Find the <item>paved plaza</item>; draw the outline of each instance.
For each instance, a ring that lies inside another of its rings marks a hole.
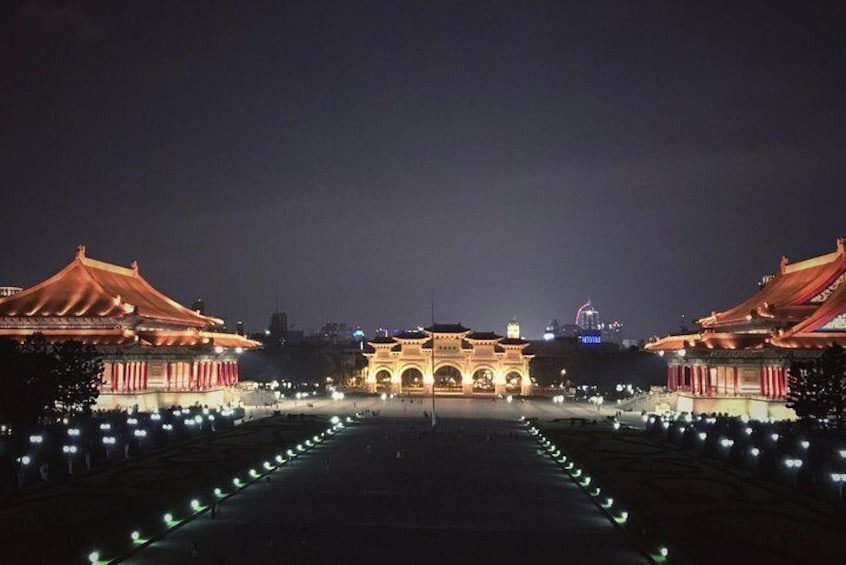
[[[547,420],[562,418],[604,419],[615,415],[616,409],[612,403],[598,408],[593,403],[568,401],[557,405],[550,398],[530,397],[522,401],[516,398],[510,403],[504,399],[478,398],[465,398],[458,396],[437,396],[436,401],[436,414],[446,418],[458,418],[512,420],[518,419],[522,416]],[[283,399],[277,406],[283,412],[330,415],[367,410],[376,410],[383,416],[415,417],[433,409],[431,397],[414,396],[389,398],[383,401],[379,396],[350,396],[338,401],[323,396],[305,400]],[[642,426],[640,412],[624,412],[620,418],[623,423],[638,427]],[[258,415],[273,412],[266,408],[250,408]]]
[[[646,562],[622,532],[612,525],[547,456],[539,457],[533,439],[512,419],[457,419],[445,409],[434,432],[422,416],[423,406],[386,402],[381,416],[369,418],[272,474],[272,481],[255,483],[221,504],[218,517],[205,514],[133,556],[128,562],[141,564],[332,563],[540,563],[544,562],[622,564]],[[519,406],[502,402],[497,410],[519,416]],[[403,412],[406,418],[384,415],[395,410]]]

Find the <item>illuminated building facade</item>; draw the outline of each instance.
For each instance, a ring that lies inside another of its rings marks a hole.
[[[0,301],[0,336],[22,341],[32,334],[41,333],[49,343],[73,340],[96,346],[104,361],[104,381],[96,408],[130,407],[137,405],[141,410],[173,405],[223,404],[224,390],[238,382],[238,354],[259,344],[238,335],[218,332],[224,322],[186,308],[156,290],[142,277],[137,262],[128,268],[95,260],[86,256],[84,246],[80,246],[70,264],[48,279]]]
[[[506,338],[511,339],[521,339],[520,330],[520,326],[516,319],[512,319],[506,326]]]
[[[599,318],[599,311],[594,307],[589,299],[586,303],[581,306],[577,311],[575,319],[575,325],[581,330],[598,330],[600,325]]]
[[[667,362],[667,388],[678,393],[678,409],[699,412],[723,412],[748,415],[755,418],[776,417],[793,417],[793,412],[785,407],[789,356],[799,359],[817,357],[825,347],[835,343],[846,345],[846,253],[844,239],[839,239],[834,252],[791,264],[783,256],[777,274],[764,278],[757,292],[736,306],[698,320],[699,332],[667,336],[647,345],[646,349],[663,355]]]
[[[528,363],[533,356],[523,351],[530,343],[518,337],[503,337],[491,332],[474,332],[458,324],[437,324],[423,330],[402,332],[391,337],[378,337],[368,342],[369,347],[364,353],[369,363],[365,371],[365,380],[368,391],[419,394],[432,394],[433,385],[437,394],[452,394],[469,396],[513,393],[528,396],[533,392]]]

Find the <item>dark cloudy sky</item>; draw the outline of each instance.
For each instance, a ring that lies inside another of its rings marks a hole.
[[[498,331],[516,314],[527,337],[538,337],[549,318],[568,320],[589,295],[606,319],[623,319],[632,338],[676,329],[681,313],[696,315],[729,306],[753,291],[760,276],[775,269],[782,253],[796,259],[831,251],[837,236],[846,235],[846,18],[835,2],[728,1],[345,1],[12,1],[3,2],[0,53],[0,284],[31,285],[64,266],[78,243],[87,243],[89,255],[126,265],[136,257],[149,281],[184,303],[203,296],[213,312],[260,330],[277,301],[304,330],[334,319],[375,327],[408,327],[429,321],[430,288],[435,286],[437,319]]]

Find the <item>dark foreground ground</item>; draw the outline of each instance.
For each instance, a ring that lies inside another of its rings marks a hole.
[[[792,565],[842,562],[846,538],[846,513],[842,505],[834,505],[798,493],[792,489],[755,477],[730,465],[672,445],[656,443],[638,430],[611,431],[608,425],[582,427],[563,421],[555,423],[545,422],[540,424],[543,433],[596,479],[596,483],[625,505],[632,514],[631,526],[639,524],[662,537],[675,557],[689,564],[735,563],[742,564]]]
[[[204,515],[136,554],[128,562],[148,564],[329,563],[333,564],[376,563],[510,563],[626,564],[646,562],[630,543],[562,473],[548,457],[537,457],[537,445],[516,422],[487,420],[441,420],[433,433],[420,418],[371,418],[323,444],[273,474],[272,481],[253,484],[222,504],[217,518]]]
[[[147,532],[161,530],[160,515],[166,509],[184,513],[189,500],[195,495],[209,492],[212,488],[285,446],[289,446],[325,429],[327,425],[324,417],[311,416],[291,421],[281,417],[265,418],[239,426],[233,430],[200,437],[96,471],[81,473],[66,481],[33,486],[0,506],[0,564],[24,563],[49,565],[87,563],[86,555],[96,547],[105,555],[113,555],[131,546],[128,535],[134,528]]]

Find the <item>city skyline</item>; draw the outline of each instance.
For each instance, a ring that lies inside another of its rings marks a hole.
[[[591,297],[625,323],[627,335],[644,337],[676,330],[683,313],[690,319],[733,304],[776,268],[782,253],[795,260],[823,253],[842,232],[846,72],[842,10],[820,3],[745,2],[720,7],[652,2],[486,4],[273,4],[245,11],[214,4],[202,12],[169,3],[73,5],[32,1],[9,3],[0,13],[7,41],[0,48],[3,128],[0,135],[8,217],[0,226],[0,285],[28,286],[61,267],[80,243],[94,255],[125,266],[137,258],[150,280],[187,305],[202,296],[213,314],[260,329],[278,302],[301,328],[319,327],[327,320],[348,320],[368,328],[413,326],[429,320],[431,289],[435,289],[436,319],[497,330],[516,313],[527,335]]]

